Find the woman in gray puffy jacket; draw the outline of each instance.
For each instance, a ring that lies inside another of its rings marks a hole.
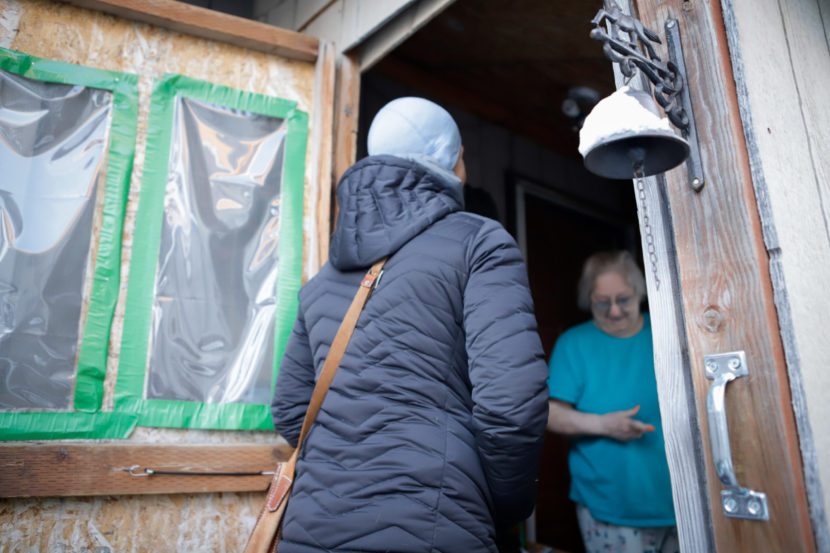
[[[272,408],[275,429],[295,446],[313,387],[338,327],[366,271],[376,260],[389,256],[379,283],[363,310],[323,405],[304,443],[284,521],[280,553],[343,552],[431,552],[454,553],[495,552],[495,525],[511,525],[528,516],[534,505],[536,479],[547,412],[546,364],[538,333],[523,260],[512,238],[498,222],[462,211],[465,174],[460,134],[451,116],[440,106],[420,98],[400,98],[386,105],[373,120],[368,137],[369,156],[348,169],[338,185],[339,214],[326,265],[301,289],[299,313],[280,366]]]

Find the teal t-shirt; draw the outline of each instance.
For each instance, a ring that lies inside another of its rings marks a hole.
[[[591,321],[575,326],[561,335],[556,344],[549,365],[549,397],[571,403],[578,411],[600,414],[641,406],[634,418],[655,427],[655,431],[646,433],[639,439],[623,442],[609,438],[587,437],[572,437],[569,455],[569,466],[571,474],[570,498],[589,509],[595,519],[620,526],[649,527],[675,525],[670,479],[665,453],[654,370],[650,318],[646,313],[643,329],[637,335],[627,338],[617,338],[603,332]]]

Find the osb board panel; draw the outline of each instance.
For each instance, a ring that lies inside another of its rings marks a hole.
[[[111,409],[124,313],[124,304],[135,221],[146,143],[146,130],[153,80],[167,73],[176,73],[210,81],[217,84],[297,101],[298,107],[312,115],[315,67],[313,63],[291,60],[222,43],[194,37],[96,12],[45,0],[0,0],[0,46],[44,58],[139,75],[139,110],[136,152],[124,225],[121,272],[121,288],[112,329],[103,410]],[[210,433],[154,429],[138,429],[133,439],[173,442],[236,441],[266,441],[274,438],[268,433]],[[308,240],[316,231],[317,222],[309,209],[311,195],[316,194],[316,187],[309,183],[308,160],[306,166],[304,226],[305,233],[304,258],[309,250]],[[309,133],[309,145],[316,138]]]
[[[167,72],[180,73],[224,85],[298,101],[301,109],[310,110],[314,63],[291,60],[222,43],[194,37],[59,3],[42,0],[0,0],[4,19],[16,18],[16,24],[0,30],[0,45],[41,57],[111,70],[138,73],[142,78],[145,93],[153,79]]]
[[[156,496],[129,496],[38,500],[32,499],[0,500],[0,552],[7,553],[29,552],[70,553],[150,553],[166,552],[187,553],[238,553],[242,551],[264,498],[262,493],[218,493],[214,494]]]
[[[68,3],[84,8],[114,15],[123,18],[159,26],[179,32],[281,56],[291,59],[314,61],[317,57],[319,43],[316,37],[298,33],[249,19],[219,12],[189,3],[167,0],[63,0]]]
[[[104,410],[111,410],[114,382],[124,313],[123,307],[146,142],[146,129],[153,79],[169,72],[181,74],[227,86],[297,101],[299,108],[312,115],[314,64],[291,60],[186,35],[58,3],[36,0],[0,0],[0,46],[44,58],[139,75],[139,120],[135,159],[131,181],[123,239],[120,295],[113,324],[105,388]],[[264,498],[264,493],[222,493],[214,494],[133,496],[48,499],[17,499],[0,501],[0,553],[22,551],[87,551],[91,553],[176,551],[220,552],[241,551]],[[277,443],[281,440],[272,432],[241,432],[137,428],[129,443]],[[314,215],[306,211],[304,229],[315,229]]]

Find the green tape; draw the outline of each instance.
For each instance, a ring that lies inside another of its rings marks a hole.
[[[296,318],[299,306],[298,293],[302,283],[302,274],[303,188],[308,130],[308,115],[304,112],[295,109],[288,117],[288,136],[297,137],[290,142],[286,139],[286,149],[284,161],[284,182],[300,183],[300,186],[290,186],[283,188],[283,202],[292,208],[281,212],[280,231],[281,240],[278,264],[280,278],[277,283],[276,298],[276,316],[274,351],[275,355],[275,369],[272,376],[271,389],[273,393],[281,359]]]
[[[137,416],[128,414],[111,412],[85,413],[41,413],[3,413],[0,417],[0,441],[64,439],[127,439],[137,424]]]
[[[119,289],[122,228],[134,155],[138,107],[137,75],[102,70],[44,59],[0,48],[0,69],[36,80],[108,90],[114,94],[107,161],[102,222],[94,266],[93,280],[77,369],[74,408],[80,411],[96,412],[101,409],[110,330]],[[125,426],[120,422],[106,422],[125,419],[123,415],[104,415],[92,417],[76,413],[51,413],[0,413],[0,439],[60,439],[80,433],[87,437],[127,437],[120,434]],[[6,431],[22,437],[10,438]],[[118,428],[109,428],[108,424],[116,424]]]
[[[137,413],[139,426],[158,427],[175,427],[234,430],[239,429],[262,430],[274,430],[270,412],[270,407],[266,405],[230,403],[204,403],[184,401],[130,398],[122,400],[121,407],[128,411]]]
[[[40,58],[0,47],[0,69],[17,74],[21,76],[37,80],[62,84],[76,85],[99,89],[114,90],[122,80],[135,88],[137,84],[137,75],[87,67],[63,62]],[[137,88],[135,94],[137,99]]]
[[[114,402],[116,410],[137,411],[134,399],[142,397],[146,364],[154,287],[154,280],[160,244],[163,210],[173,118],[173,94],[167,81],[156,82],[152,96],[147,131],[147,145],[133,239],[130,273],[125,304],[125,313]]]
[[[301,285],[303,192],[308,124],[308,114],[296,109],[295,102],[234,89],[179,75],[166,75],[155,82],[149,115],[147,148],[134,235],[133,250],[125,310],[125,319],[115,397],[115,410],[138,414],[140,426],[234,429],[272,429],[269,406],[252,404],[221,404],[144,399],[144,394],[153,300],[162,227],[176,95],[235,109],[287,120],[281,195],[278,264],[278,281],[276,286],[275,343],[273,380],[297,311],[297,294]]]
[[[95,411],[101,408],[108,352],[109,336],[115,305],[119,295],[121,255],[121,239],[131,172],[134,158],[138,108],[137,76],[129,75],[130,79],[120,78],[113,89],[114,99],[103,214],[89,307],[79,359],[74,405],[77,411]]]

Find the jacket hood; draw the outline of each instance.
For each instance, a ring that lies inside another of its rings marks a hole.
[[[441,218],[464,207],[460,181],[453,174],[422,160],[383,155],[364,158],[344,173],[337,188],[339,211],[336,228],[330,245],[329,260],[334,267],[343,272],[368,266],[383,257],[392,254],[410,239]]]

